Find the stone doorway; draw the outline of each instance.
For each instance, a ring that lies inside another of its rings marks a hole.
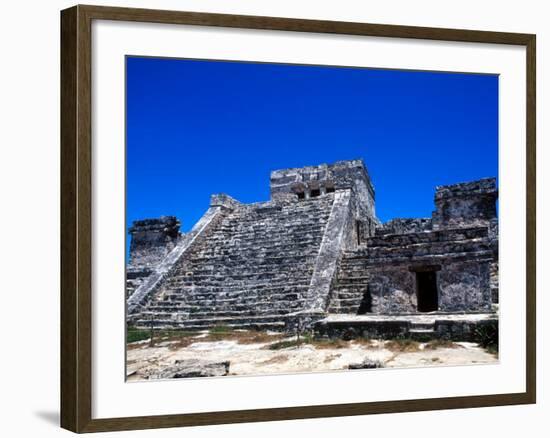
[[[372,311],[372,300],[370,292],[367,287],[367,289],[363,294],[357,313],[357,315],[362,315],[373,312]]]
[[[427,271],[416,272],[417,298],[417,312],[428,312],[437,311],[439,307],[438,300],[438,292],[436,271],[426,270]]]

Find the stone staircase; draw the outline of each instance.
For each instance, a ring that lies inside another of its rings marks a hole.
[[[435,319],[431,321],[425,321],[419,322],[415,321],[411,321],[409,327],[408,333],[411,338],[420,340],[425,339],[430,339],[434,337],[435,333]]]
[[[308,200],[286,204],[264,203],[241,206],[227,213],[204,237],[192,245],[157,291],[134,322],[138,327],[153,326],[160,328],[176,328],[195,329],[222,325],[237,328],[249,328],[276,329],[284,326],[285,315],[302,310],[307,302],[311,277],[334,199],[333,193]]]
[[[365,313],[368,311],[368,303],[363,301],[366,292],[368,287],[368,277],[366,273],[366,256],[353,252],[345,252],[340,261],[337,276],[337,280],[333,290],[332,298],[329,305],[328,312],[331,313],[352,314]]]

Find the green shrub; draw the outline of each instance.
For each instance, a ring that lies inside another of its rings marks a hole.
[[[488,351],[494,354],[498,353],[499,345],[499,338],[498,321],[489,321],[491,322],[477,326],[474,331],[475,340],[479,343],[480,346],[484,348]]]

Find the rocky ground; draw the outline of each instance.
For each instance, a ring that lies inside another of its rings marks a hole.
[[[234,375],[253,375],[327,371],[356,368],[399,367],[417,367],[441,365],[463,365],[493,363],[499,360],[496,355],[488,352],[475,343],[440,341],[421,343],[409,340],[317,340],[306,337],[297,342],[296,337],[286,337],[278,333],[235,330],[231,331],[190,333],[173,332],[158,333],[153,338],[129,343],[127,351],[127,381],[189,377],[204,377]]]

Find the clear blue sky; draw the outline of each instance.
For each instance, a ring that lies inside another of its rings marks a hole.
[[[377,215],[383,221],[398,217],[427,217],[432,215],[434,186],[498,175],[498,77],[493,75],[442,73],[351,68],[127,57],[127,221],[173,214],[181,219],[183,231],[189,230],[208,208],[210,194],[224,192],[245,203],[269,200],[269,173],[274,169],[321,164],[347,159],[363,158],[375,186]]]

